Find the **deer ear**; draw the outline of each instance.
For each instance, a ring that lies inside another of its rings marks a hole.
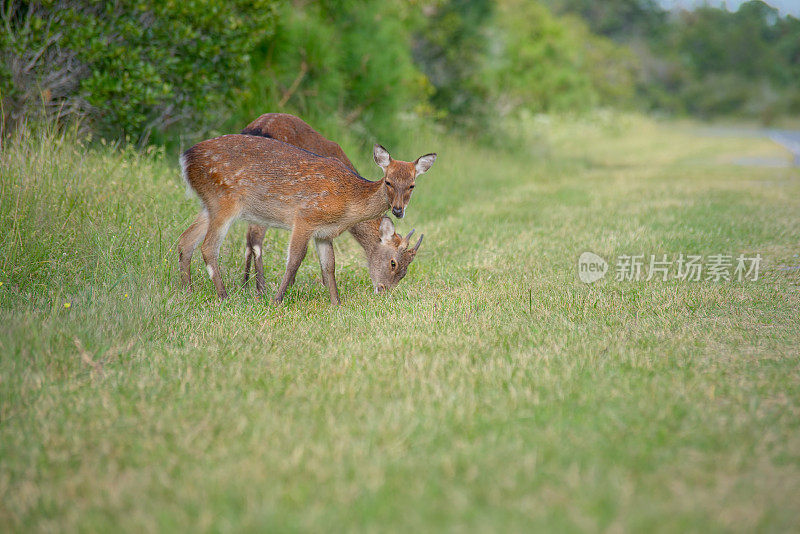
[[[374,160],[378,166],[379,166],[385,171],[389,164],[391,160],[391,158],[387,150],[382,146],[378,144],[374,144],[373,154]]]
[[[391,219],[386,216],[382,216],[380,224],[380,232],[381,242],[384,244],[388,244],[393,237],[395,233],[395,227]]]
[[[435,161],[437,156],[438,155],[434,153],[427,154],[422,156],[415,161],[415,168],[417,176],[423,174],[428,171]]]

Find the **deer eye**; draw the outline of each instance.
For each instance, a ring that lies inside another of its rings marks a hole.
[[[385,184],[390,187],[393,185],[387,180],[386,179]]]
[[[413,189],[415,186],[416,185],[412,184],[409,186],[409,189]]]
[[[397,264],[395,260],[393,258],[390,263],[392,269],[394,270],[397,266]]]

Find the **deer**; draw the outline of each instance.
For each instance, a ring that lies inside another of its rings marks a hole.
[[[335,279],[335,260],[332,240],[346,230],[360,222],[378,218],[391,207],[394,215],[403,216],[417,178],[429,170],[437,156],[433,153],[425,154],[412,162],[394,160],[385,148],[377,144],[373,148],[373,159],[384,172],[381,180],[371,181],[364,178],[337,159],[320,156],[302,148],[270,138],[241,134],[230,134],[203,141],[186,150],[180,158],[182,174],[188,188],[197,194],[204,208],[179,239],[179,263],[183,285],[191,290],[190,259],[202,239],[201,252],[209,275],[221,300],[227,298],[227,291],[222,280],[218,260],[220,246],[233,220],[240,219],[262,226],[283,228],[291,232],[287,255],[286,268],[274,300],[277,305],[282,302],[307,252],[309,241],[313,239],[319,260],[323,281],[328,288],[331,304],[341,305]]]
[[[415,230],[413,228],[404,238],[395,233],[394,225],[389,217],[384,216],[357,223],[348,230],[366,254],[369,273],[375,293],[393,289],[405,275],[410,264],[414,259],[425,235],[420,236],[414,247],[409,249],[410,239]],[[358,175],[356,168],[338,144],[326,138],[303,120],[293,115],[284,113],[267,113],[260,116],[244,128],[240,133],[276,139],[307,150],[321,156],[336,158]],[[257,293],[265,294],[265,284],[263,268],[262,247],[267,227],[251,224],[247,231],[246,237],[244,285],[248,283],[251,265],[254,267]]]

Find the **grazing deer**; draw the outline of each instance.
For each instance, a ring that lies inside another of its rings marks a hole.
[[[407,248],[414,229],[404,238],[395,233],[393,224],[390,218],[382,217],[354,224],[349,231],[364,250],[367,256],[369,273],[376,293],[396,286],[405,275],[408,267],[413,260],[422,241],[422,235],[412,249]],[[301,119],[291,114],[277,113],[268,113],[262,115],[242,130],[242,134],[254,135],[276,139],[307,150],[321,156],[336,158],[357,174],[355,167],[338,144],[326,138]],[[265,283],[263,269],[262,246],[266,231],[265,227],[253,224],[248,227],[246,243],[244,285],[248,282],[251,262],[254,266],[257,289],[259,293],[265,293]]]
[[[308,151],[277,140],[249,135],[232,134],[201,142],[184,152],[180,160],[184,179],[200,198],[205,208],[179,239],[179,260],[183,283],[188,287],[191,282],[189,263],[193,251],[205,235],[201,251],[219,298],[227,298],[218,263],[219,248],[231,223],[238,217],[262,226],[280,227],[291,231],[286,269],[275,298],[275,302],[281,302],[306,254],[309,240],[314,238],[324,281],[333,304],[340,304],[335,278],[335,263],[332,239],[359,222],[377,218],[390,207],[402,215],[410,197],[416,177],[428,170],[435,160],[436,154],[426,154],[413,162],[395,161],[383,147],[375,144],[373,157],[384,172],[383,180],[372,182],[363,178],[336,159],[322,157]]]

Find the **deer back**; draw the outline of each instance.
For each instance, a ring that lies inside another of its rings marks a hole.
[[[321,156],[336,158],[352,170],[357,173],[356,169],[339,145],[323,136],[303,120],[291,114],[279,113],[266,113],[257,118],[242,130],[242,134],[253,135],[272,138],[303,148]]]
[[[235,134],[219,137],[201,142],[184,152],[181,161],[186,182],[198,195],[211,213],[217,209],[234,210],[245,219],[269,225],[288,227],[299,217],[307,220],[309,224],[353,223],[376,216],[365,204],[378,190],[380,183],[371,182],[361,177],[336,159],[323,157],[289,144],[269,138]]]

